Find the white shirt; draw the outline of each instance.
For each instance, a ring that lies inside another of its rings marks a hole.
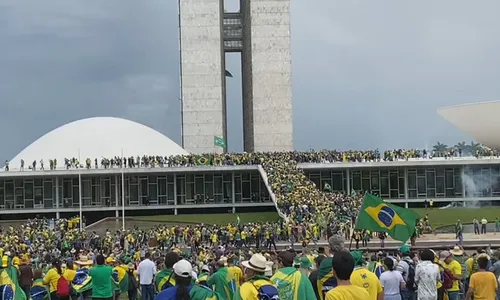
[[[144,259],[139,265],[137,271],[138,276],[139,274],[140,284],[143,285],[149,285],[153,283],[153,281],[154,277],[157,272],[156,266],[155,265],[152,261],[148,259]]]
[[[436,286],[438,281],[441,281],[441,275],[439,269],[437,265],[429,261],[423,261],[416,265],[415,272],[415,280],[418,285],[418,289],[417,293],[418,297],[418,300],[437,300],[437,288]]]
[[[393,270],[395,271],[386,271],[381,274],[380,279],[381,284],[384,289],[384,296],[399,296],[400,294],[400,289],[401,283],[405,282],[400,272]]]

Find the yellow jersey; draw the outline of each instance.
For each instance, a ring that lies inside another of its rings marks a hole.
[[[372,272],[365,268],[356,268],[352,273],[350,278],[351,284],[360,287],[364,289],[368,292],[369,296],[370,297],[366,299],[377,300],[377,295],[383,291],[380,281],[376,275]]]
[[[448,264],[444,263],[443,266],[444,268],[449,269],[452,273],[454,275],[462,275],[462,267],[460,263],[455,260],[454,260]],[[448,291],[459,291],[459,284],[458,280],[453,280],[453,283],[452,288],[447,290]]]
[[[367,291],[363,288],[359,287],[355,285],[341,285],[327,292],[326,295],[325,300],[363,300],[370,299],[370,296]]]

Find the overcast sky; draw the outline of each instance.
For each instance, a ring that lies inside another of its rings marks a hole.
[[[500,2],[459,0],[399,1],[292,0],[293,103],[294,107],[294,141],[296,149],[319,148],[353,149],[431,147],[437,140],[450,144],[469,139],[441,118],[435,111],[439,107],[456,104],[500,99],[500,20],[498,16]],[[41,135],[70,121],[93,116],[111,116],[127,118],[148,125],[180,143],[179,63],[177,1],[153,0],[142,1],[120,0],[51,0],[39,1],[17,0],[0,0],[0,159],[9,159]],[[228,81],[229,129],[229,150],[242,151],[241,84],[239,55],[227,55],[228,68],[235,76]]]

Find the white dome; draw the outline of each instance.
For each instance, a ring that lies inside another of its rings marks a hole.
[[[496,149],[500,149],[500,137],[498,137],[498,133],[500,130],[500,121],[499,117],[500,113],[500,101],[493,101],[489,102],[485,102],[468,104],[446,107],[438,109],[438,113],[444,118],[455,126],[464,133],[471,136],[476,141],[488,147]]]
[[[55,129],[36,140],[13,158],[10,162],[11,169],[19,169],[21,159],[23,159],[26,167],[36,160],[39,167],[39,160],[44,159],[46,169],[50,159],[57,159],[57,168],[63,168],[65,158],[78,158],[82,164],[86,158],[96,159],[111,158],[123,155],[127,157],[131,156],[156,155],[164,156],[189,154],[188,152],[167,137],[150,127],[125,119],[109,117],[93,117],[72,122]]]

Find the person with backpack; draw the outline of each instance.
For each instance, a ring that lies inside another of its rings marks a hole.
[[[281,251],[278,256],[278,260],[279,268],[271,279],[278,288],[280,300],[317,300],[311,283],[308,276],[293,266],[294,260],[294,254],[290,251]],[[307,259],[307,257],[302,257]]]
[[[401,290],[402,300],[411,300],[415,298],[416,291],[415,276],[415,269],[416,265],[412,258],[412,254],[409,246],[403,244],[399,250],[402,256],[401,260],[399,262],[396,267],[396,270],[400,272],[406,284]]]
[[[453,276],[453,282],[451,288],[445,289],[448,295],[449,300],[459,300],[460,286],[459,281],[461,281],[463,277],[462,274],[462,266],[455,260],[453,256],[450,252],[445,250],[441,252],[439,257],[441,265],[445,271],[451,275],[449,276]]]
[[[417,285],[418,283],[417,299],[426,300],[437,299],[438,295],[438,290],[437,286],[441,279],[441,273],[437,264],[434,265],[435,255],[430,249],[424,249],[420,254],[420,263],[416,265],[414,278]]]
[[[105,264],[105,260],[104,255],[100,254],[96,256],[96,265],[89,270],[89,276],[91,276],[93,285],[92,290],[92,300],[112,300],[114,296],[113,272],[113,268],[110,266]]]
[[[49,286],[49,292],[51,300],[69,300],[70,294],[71,294],[70,289],[70,283],[63,275],[62,264],[60,260],[54,257],[51,264],[52,267],[48,270],[43,280],[43,284]]]
[[[244,282],[234,295],[233,300],[279,300],[280,298],[279,292],[276,285],[264,274],[272,268],[267,265],[267,259],[262,255],[258,253],[252,255],[251,259],[241,263],[244,268],[244,275],[246,282]]]

